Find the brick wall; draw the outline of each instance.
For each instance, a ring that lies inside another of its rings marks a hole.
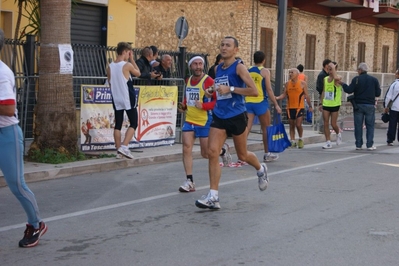
[[[177,50],[178,42],[174,29],[176,20],[181,16],[185,16],[189,25],[189,32],[187,38],[182,42],[188,51],[208,53],[211,63],[219,51],[218,47],[222,38],[228,34],[237,37],[240,43],[240,50],[239,55],[247,65],[252,64],[252,55],[260,46],[260,31],[261,27],[273,29],[273,50],[276,51],[277,39],[277,6],[262,4],[255,0],[193,0],[189,1],[155,0],[137,0],[137,31],[135,46],[140,47],[156,44],[160,49]],[[378,72],[381,68],[382,45],[389,45],[389,71],[395,72],[397,45],[396,31],[381,27],[336,17],[326,17],[290,8],[287,13],[285,56],[284,64],[285,69],[305,62],[306,34],[316,35],[316,42],[315,69],[321,69],[322,62],[326,57],[339,62],[341,70],[353,71],[357,66],[358,41],[366,42],[366,61],[372,71]],[[277,61],[274,54],[273,67]]]

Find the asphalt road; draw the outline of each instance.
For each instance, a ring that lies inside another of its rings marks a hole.
[[[376,151],[354,151],[353,132],[344,132],[344,144],[329,150],[321,150],[322,143],[308,145],[302,150],[290,149],[281,154],[279,161],[268,163],[270,180],[269,188],[263,192],[258,190],[255,170],[248,166],[237,168],[223,168],[220,192],[221,209],[217,211],[202,210],[194,206],[195,201],[208,192],[207,160],[196,160],[194,164],[194,177],[197,187],[197,192],[183,194],[177,191],[184,180],[184,170],[181,162],[154,165],[88,175],[77,176],[28,184],[37,197],[43,219],[47,222],[49,229],[37,247],[29,249],[18,248],[18,241],[23,235],[25,215],[22,209],[7,187],[0,188],[0,265],[223,265],[398,265],[399,251],[399,203],[398,160],[399,146],[387,147],[385,141],[385,130],[376,130]],[[258,159],[263,155],[257,151]]]

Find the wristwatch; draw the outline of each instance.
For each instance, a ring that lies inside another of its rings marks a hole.
[[[230,92],[234,92],[235,88],[236,87],[232,86],[230,88]]]

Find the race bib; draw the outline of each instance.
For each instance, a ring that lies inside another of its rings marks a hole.
[[[228,79],[228,76],[221,76],[223,77],[219,77],[215,78],[214,82],[215,84],[215,88],[217,88],[221,85],[225,85],[229,87],[230,87]],[[222,95],[217,92],[217,90],[216,89],[217,100],[224,100],[232,98],[232,96],[231,92]]]
[[[334,92],[325,92],[324,97],[325,100],[334,100]]]
[[[188,106],[195,106],[196,101],[200,101],[200,92],[198,88],[186,88],[186,101]]]

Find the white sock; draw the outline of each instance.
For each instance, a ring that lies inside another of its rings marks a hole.
[[[218,198],[218,191],[216,190],[210,189],[210,193],[212,197]]]

